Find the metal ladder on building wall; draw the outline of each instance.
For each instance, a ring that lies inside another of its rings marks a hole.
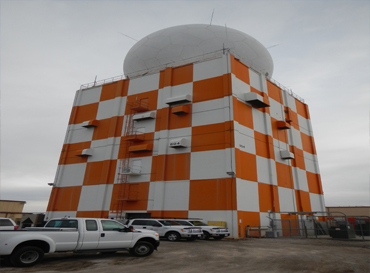
[[[126,139],[125,142],[124,158],[118,160],[119,164],[117,179],[118,194],[116,200],[111,200],[116,202],[116,209],[110,212],[115,213],[115,219],[122,219],[122,214],[124,210],[124,204],[129,198],[128,177],[129,175],[127,173],[130,168],[129,164],[130,162],[130,153],[129,149],[133,142],[133,140]],[[123,137],[126,138],[134,135],[134,122],[133,117],[136,113],[148,111],[148,98],[138,100],[138,99],[132,102],[127,102],[126,107],[129,111],[129,114],[125,116],[124,127],[124,132]]]

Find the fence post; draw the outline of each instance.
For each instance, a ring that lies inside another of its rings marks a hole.
[[[261,226],[258,226],[259,238],[261,238]]]

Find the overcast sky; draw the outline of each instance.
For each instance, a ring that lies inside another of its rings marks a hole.
[[[126,36],[139,40],[154,31],[177,25],[199,23],[218,25],[230,27],[251,35],[267,47],[274,61],[273,78],[303,98],[309,106],[316,145],[326,205],[331,206],[357,206],[370,205],[369,161],[369,109],[370,63],[369,52],[370,0],[315,0],[195,1],[137,1],[65,1],[34,1],[0,0],[1,6],[0,22],[1,92],[1,199],[26,201],[24,212],[45,212],[51,189],[47,184],[53,182],[76,90],[83,84],[111,77],[123,74],[123,62],[126,54],[136,41]]]

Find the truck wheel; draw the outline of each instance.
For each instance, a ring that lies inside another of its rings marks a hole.
[[[203,233],[200,237],[201,240],[208,240],[210,237],[209,233],[205,231],[203,231]]]
[[[218,240],[220,240],[224,238],[226,236],[224,235],[219,235],[221,236],[213,237],[213,239]]]
[[[13,266],[20,267],[25,267],[34,265],[40,261],[43,257],[44,256],[44,252],[40,248],[31,246],[26,246],[15,250],[11,255],[10,257],[10,261]]]
[[[169,241],[173,241],[171,242],[178,241],[182,238],[181,237],[180,234],[176,232],[170,232],[166,234],[166,239]]]
[[[129,249],[130,254],[135,255],[133,256],[143,257],[148,256],[153,253],[154,249],[154,247],[151,243],[143,241],[138,241],[133,248]]]

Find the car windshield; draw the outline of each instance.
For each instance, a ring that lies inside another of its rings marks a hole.
[[[180,225],[180,224],[174,221],[168,220],[160,220],[159,222],[166,226]]]
[[[192,224],[187,221],[184,221],[176,220],[180,225],[187,226],[194,226]]]
[[[195,226],[208,226],[206,223],[199,221],[189,221]]]

